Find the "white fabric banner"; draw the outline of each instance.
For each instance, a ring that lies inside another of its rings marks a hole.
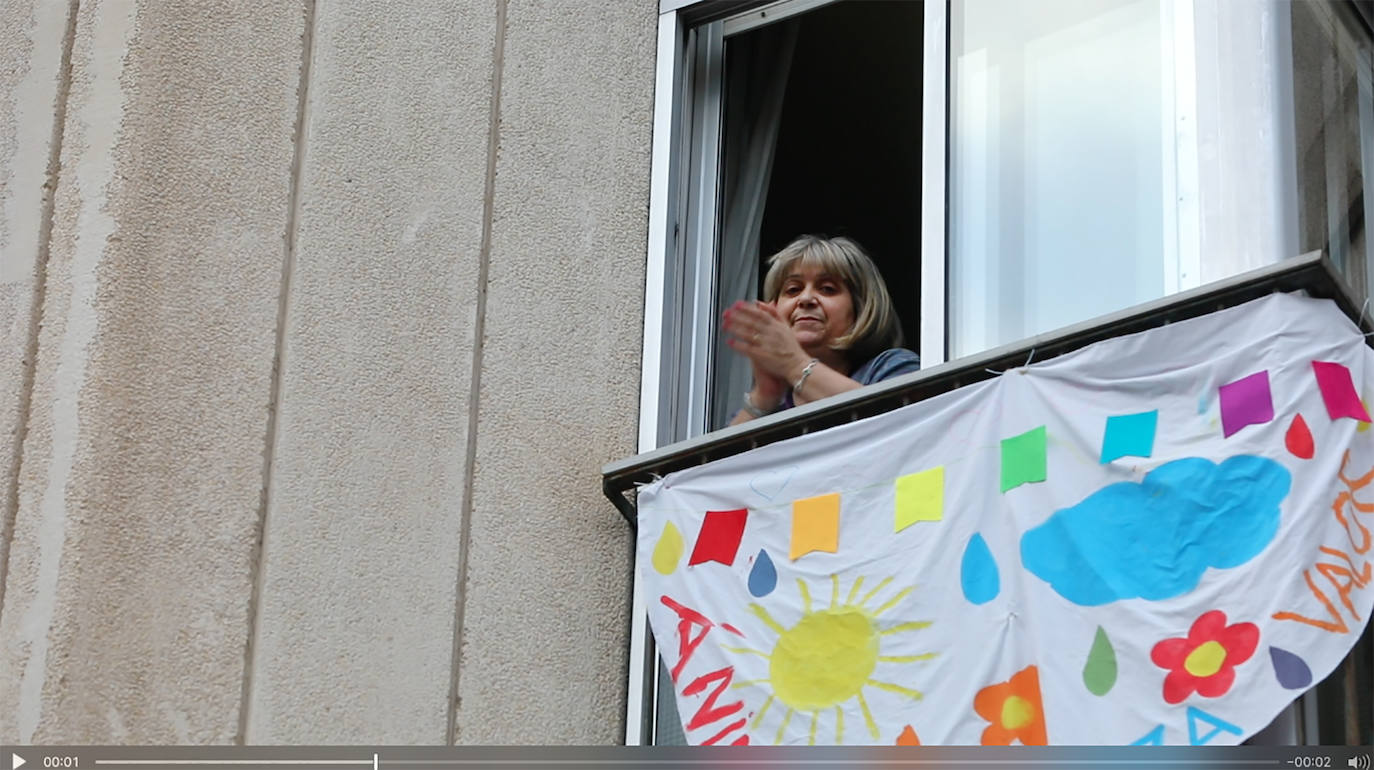
[[[670,475],[640,490],[637,555],[655,639],[670,671],[687,739],[692,744],[1236,744],[1267,725],[1286,705],[1333,670],[1359,638],[1374,601],[1369,556],[1374,505],[1374,431],[1366,431],[1371,351],[1356,327],[1329,301],[1277,294],[1214,314],[1101,343],[866,420],[777,443]]]

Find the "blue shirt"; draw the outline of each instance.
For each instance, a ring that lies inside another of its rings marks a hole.
[[[862,385],[869,385],[898,376],[920,370],[920,358],[915,352],[902,348],[891,348],[879,354],[854,370],[849,377]],[[779,408],[784,409],[794,407],[794,402],[790,388]]]
[[[894,348],[886,350],[856,369],[850,377],[864,386],[905,374],[920,370],[920,360],[918,355],[912,351],[902,348]]]

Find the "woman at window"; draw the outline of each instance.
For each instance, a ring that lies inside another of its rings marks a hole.
[[[826,238],[804,234],[770,258],[762,302],[738,302],[725,311],[723,321],[728,346],[751,360],[754,382],[732,424],[738,424],[791,406],[818,400],[919,369],[919,356],[903,347],[902,329],[885,285],[874,263],[856,242],[844,237]]]

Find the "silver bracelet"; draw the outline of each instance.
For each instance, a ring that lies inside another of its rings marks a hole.
[[[810,375],[815,365],[819,362],[817,358],[812,358],[809,363],[805,366],[801,375],[797,382],[793,385],[792,390],[794,394],[799,393],[807,379]]]
[[[766,411],[755,405],[752,401],[750,391],[746,391],[744,394],[743,407],[744,411],[756,418],[761,418],[769,415],[773,411]]]

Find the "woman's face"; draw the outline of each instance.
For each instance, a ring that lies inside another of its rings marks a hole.
[[[784,278],[777,301],[780,316],[789,323],[797,340],[808,353],[814,356],[827,349],[830,343],[849,332],[854,322],[853,297],[842,279],[825,272],[819,267],[801,265],[800,260]]]

